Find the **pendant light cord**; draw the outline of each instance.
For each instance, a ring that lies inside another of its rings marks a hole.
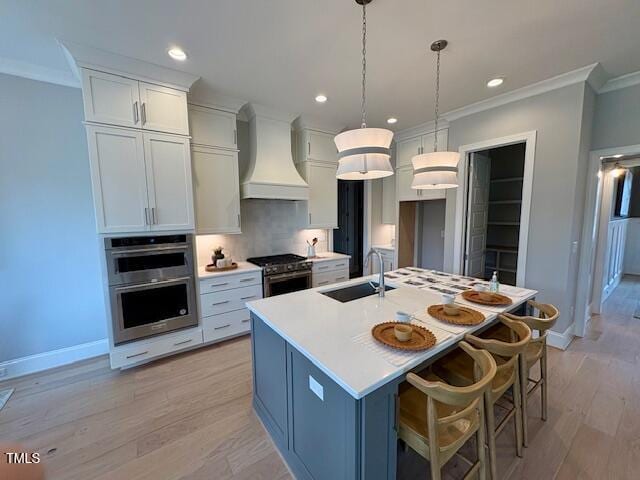
[[[435,105],[435,122],[434,145],[434,152],[438,152],[438,143],[437,145],[438,137],[438,128],[439,106],[439,99],[440,77],[440,55],[441,53],[439,49],[437,52],[436,84]]]
[[[366,2],[363,2],[362,23],[362,87],[361,110],[362,119],[361,124],[361,128],[366,128],[366,60]]]

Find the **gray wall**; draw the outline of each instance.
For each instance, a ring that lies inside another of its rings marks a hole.
[[[591,146],[592,150],[640,144],[640,84],[598,95],[596,101],[594,123]]]
[[[457,150],[460,146],[533,130],[537,130],[537,137],[525,283],[529,287],[540,291],[539,300],[556,304],[561,309],[561,317],[554,329],[563,332],[571,322],[572,292],[576,260],[572,256],[572,242],[579,240],[580,232],[572,220],[576,210],[576,203],[583,193],[577,185],[581,153],[583,110],[586,84],[576,84],[465,117],[451,122],[449,132],[449,149]],[[455,220],[455,192],[447,193],[447,243],[453,243],[453,227]],[[445,268],[452,266],[452,249],[446,249]]]
[[[80,90],[0,74],[0,232],[0,305],[0,362],[106,338],[106,323],[99,260],[99,251],[92,203],[87,145],[82,122],[83,114]]]
[[[446,201],[444,200],[435,200],[418,202],[419,207],[418,214],[419,228],[418,237],[419,253],[418,262],[420,267],[441,270],[443,269],[444,257],[444,240],[442,233],[445,229],[446,205]]]

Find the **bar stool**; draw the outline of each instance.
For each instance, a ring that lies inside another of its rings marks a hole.
[[[496,437],[502,431],[509,420],[514,418],[515,428],[516,454],[522,457],[522,421],[519,364],[519,357],[528,345],[531,338],[531,331],[525,323],[512,320],[503,316],[499,316],[500,322],[514,333],[516,342],[507,342],[494,339],[485,339],[469,334],[465,335],[465,340],[477,348],[486,350],[491,353],[497,365],[497,371],[490,388],[486,390],[484,397],[487,438],[491,476],[493,480],[497,480]],[[434,372],[454,385],[464,386],[469,384],[473,378],[473,367],[460,351],[456,350],[435,363],[433,367]],[[494,408],[495,404],[508,410],[507,414],[496,428]],[[513,407],[507,407],[498,402],[511,387],[513,395],[510,402]]]
[[[547,363],[547,334],[559,317],[559,311],[554,305],[539,303],[529,300],[528,305],[539,311],[537,318],[532,316],[519,316],[511,314],[504,314],[509,318],[516,321],[520,321],[528,325],[530,329],[538,332],[537,338],[532,338],[520,360],[520,376],[522,403],[523,443],[526,448],[528,444],[527,402],[539,387],[541,391],[541,419],[545,422],[547,418],[548,402]],[[540,363],[540,378],[536,380],[530,377],[530,369],[539,361]],[[534,384],[530,389],[529,383]]]
[[[430,462],[431,476],[432,480],[441,480],[441,467],[456,454],[472,466],[465,476],[465,480],[479,471],[480,480],[486,479],[485,440],[485,429],[483,395],[492,382],[497,370],[495,361],[488,352],[476,349],[463,341],[458,345],[468,355],[474,371],[474,382],[467,386],[459,387],[448,385],[441,379],[430,373],[424,377],[411,373],[407,374],[406,380],[410,385],[403,384],[399,396],[399,422],[398,437],[417,453]],[[478,459],[475,463],[458,453],[463,444],[475,433]]]

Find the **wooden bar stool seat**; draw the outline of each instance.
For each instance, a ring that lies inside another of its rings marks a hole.
[[[476,381],[465,387],[457,387],[449,385],[440,378],[430,373],[424,375],[408,374],[406,379],[408,383],[401,386],[399,393],[399,420],[398,437],[409,447],[430,462],[431,478],[435,480],[441,479],[441,467],[456,454],[468,463],[471,467],[465,476],[467,479],[479,472],[481,480],[486,478],[485,458],[485,429],[483,395],[496,373],[496,363],[488,352],[475,349],[465,342],[460,342],[460,348],[469,355],[474,367],[474,377]],[[458,453],[463,444],[476,434],[478,460],[473,462]]]
[[[485,413],[491,474],[493,479],[497,480],[497,465],[495,445],[496,437],[504,428],[510,419],[514,418],[516,451],[518,456],[522,456],[522,420],[519,358],[528,345],[531,338],[531,331],[526,324],[501,316],[499,318],[502,325],[508,328],[509,334],[509,341],[504,341],[493,338],[486,339],[467,334],[464,340],[478,348],[484,349],[491,353],[497,366],[496,374],[484,396]],[[472,381],[471,373],[473,368],[458,349],[434,363],[433,371],[453,385],[465,385]],[[497,427],[494,411],[495,404],[506,409],[507,414]],[[505,406],[498,401],[505,398],[511,406]],[[514,393],[511,397],[505,394],[510,390]]]
[[[559,311],[554,305],[538,303],[534,301],[528,301],[528,305],[539,312],[538,317],[528,316],[519,316],[511,314],[504,314],[510,319],[523,322],[528,325],[530,329],[538,333],[537,338],[532,338],[520,359],[520,384],[522,401],[523,445],[528,446],[528,430],[527,407],[528,400],[535,392],[539,388],[541,392],[541,418],[544,422],[547,417],[548,403],[547,358],[547,334],[559,317]],[[531,368],[540,361],[540,375],[538,379],[531,378],[530,373]]]

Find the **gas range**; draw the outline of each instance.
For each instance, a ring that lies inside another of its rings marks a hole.
[[[311,278],[312,262],[307,261],[305,257],[293,254],[283,254],[270,256],[249,258],[247,261],[263,268],[263,282],[264,296],[267,297],[288,293],[309,288],[311,287]]]

